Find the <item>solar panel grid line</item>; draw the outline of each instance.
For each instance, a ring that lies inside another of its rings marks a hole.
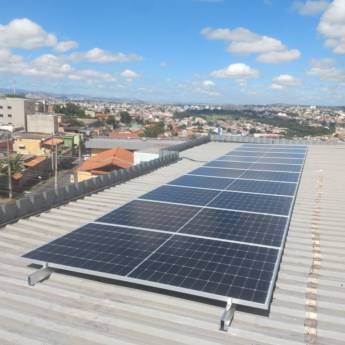
[[[166,186],[181,187],[195,189],[201,189],[210,190],[217,191],[215,190],[226,192],[232,191],[236,191],[247,194],[265,195],[270,196],[276,196],[291,197],[291,196],[283,194],[264,193],[258,192],[250,192],[241,190],[225,189],[219,189],[203,187],[195,187],[191,186],[179,185],[168,183],[170,184],[165,184]],[[231,188],[231,187],[232,186],[228,187]]]
[[[252,179],[246,178],[241,178],[239,177],[235,179],[238,180],[245,180],[256,181],[273,182],[285,183],[296,184],[296,182],[288,181],[275,181],[262,179],[258,179],[250,178]],[[233,180],[235,178],[231,177],[228,177],[212,176],[207,175],[195,174],[188,173],[188,176],[193,176],[204,177],[206,176],[210,178],[214,178],[218,179],[220,178],[229,179]]]
[[[205,236],[188,233],[180,232],[173,232],[164,230],[160,230],[154,229],[135,226],[127,226],[116,224],[104,222],[95,221],[91,224],[119,227],[126,229],[132,229],[142,231],[158,233],[166,234],[170,235],[171,234],[178,236],[190,237],[210,240],[223,242],[230,243],[242,244],[250,246],[266,248],[273,249],[279,249],[279,246],[269,245],[257,243],[247,242],[214,237]],[[210,208],[213,209],[215,208]]]
[[[210,162],[221,162],[238,163],[250,163],[248,162],[241,161],[235,160],[226,160],[221,158],[223,157],[220,157]],[[278,165],[282,165],[297,166],[301,166],[301,163],[294,163],[292,164],[272,162],[273,163],[265,163],[263,164]],[[254,164],[260,164],[261,162],[259,161]]]
[[[256,155],[242,155],[232,154],[234,153],[230,154],[231,153],[223,155],[226,156],[236,156],[240,157],[255,158],[258,156]],[[290,159],[289,160],[301,159],[302,160],[304,159],[304,155],[303,157],[285,157],[284,155],[284,159],[286,160]],[[261,156],[261,158],[276,158],[278,157],[266,156]]]
[[[287,222],[282,239],[282,245],[281,245],[279,250],[271,280],[266,299],[265,304],[269,306],[269,301],[272,297],[274,285],[276,281],[284,248],[289,227],[294,206],[296,201],[296,197],[298,192],[299,187],[302,176],[306,158],[308,151],[306,147],[306,152],[303,163],[301,172],[300,173],[296,188],[294,193],[293,200],[290,207],[288,218],[289,221]]]
[[[241,179],[239,178],[262,180],[268,180],[282,182],[286,181],[291,182],[297,182],[299,173],[289,172],[264,171],[253,170],[249,169],[234,169],[212,168],[202,166],[187,174],[190,174],[206,176],[213,176],[225,178],[227,177],[233,179]]]
[[[271,164],[277,164],[292,165],[296,165],[300,166],[302,164],[303,160],[297,159],[290,160],[289,158],[287,162],[286,159],[282,158],[274,158],[270,159],[266,157],[265,158],[261,158],[256,162],[258,163],[262,163],[260,162]],[[236,162],[243,163],[248,162],[248,163],[252,161],[253,160],[249,157],[229,156],[224,156],[224,155],[214,160],[217,161],[232,162]],[[293,161],[296,163],[291,163],[291,161]],[[271,160],[275,159],[274,160],[274,161]]]
[[[205,206],[204,206],[197,212],[183,225],[175,232],[177,233],[181,230],[193,220],[202,210],[205,207],[209,204],[214,200],[216,199],[219,194],[221,194],[221,192],[214,196]],[[160,246],[152,253],[145,259],[142,262],[142,264],[154,254],[158,250],[174,236],[174,234],[172,234],[168,239],[167,241],[166,241]],[[140,263],[137,267],[127,274],[129,275],[136,269],[140,266]],[[228,187],[235,181],[231,181],[227,187]]]
[[[256,149],[244,147],[239,147],[241,148],[237,148],[230,152],[238,152],[242,151],[249,152],[273,152],[285,154],[292,153],[301,154],[305,154],[306,151],[302,149],[287,149],[283,148],[279,149],[275,148],[265,149]]]
[[[286,154],[294,154],[302,156],[305,155],[305,151],[286,150],[284,151],[285,150],[278,151],[280,150],[254,150],[240,149],[236,149],[231,152],[242,153],[263,153],[267,154],[272,153],[277,154],[275,153]]]
[[[295,173],[299,171],[292,171],[280,170],[264,169],[255,169],[255,171],[265,171],[278,172],[291,173]],[[221,166],[223,167],[208,165],[204,167],[207,168],[219,169],[217,168],[232,170],[244,170],[240,168],[233,168],[227,167]],[[257,164],[256,162],[255,164]]]

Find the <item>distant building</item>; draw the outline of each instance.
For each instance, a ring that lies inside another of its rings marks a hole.
[[[27,132],[45,133],[49,134],[56,133],[58,130],[59,125],[58,116],[57,114],[48,114],[41,113],[37,114],[28,114],[27,117]]]
[[[12,125],[16,128],[22,128],[27,129],[27,123],[26,118],[27,114],[34,113],[35,111],[35,101],[31,99],[28,99],[20,97],[2,97],[0,100],[0,125]]]
[[[134,161],[134,157],[133,153],[118,146],[117,148],[109,150],[104,151],[100,153],[94,155],[83,163],[78,169],[77,174],[78,178],[78,182],[89,179],[96,176],[106,174],[112,172],[110,171],[126,168],[128,168],[133,165]]]
[[[44,134],[36,133],[21,133],[16,136],[13,148],[16,153],[21,154],[41,156],[50,156],[53,147],[58,146],[63,146],[64,141],[59,138],[53,138],[48,135]]]
[[[96,116],[96,111],[94,110],[89,109],[85,110],[85,115],[90,117],[95,118]]]

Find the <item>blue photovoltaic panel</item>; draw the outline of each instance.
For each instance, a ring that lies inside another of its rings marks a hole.
[[[228,153],[227,156],[243,156],[258,157],[263,156],[263,153],[259,152],[255,152],[241,151],[232,151]]]
[[[47,263],[52,267],[137,283],[224,301],[231,297],[238,304],[267,309],[277,271],[301,168],[304,163],[304,147],[267,146],[255,146],[248,144],[208,164],[217,166],[201,167],[141,197],[152,200],[138,199],[110,212],[96,221],[24,255],[30,262]]]
[[[98,219],[97,221],[101,222],[121,225],[138,227],[170,231],[176,231],[190,219],[196,213],[201,209],[201,208],[178,205],[144,201],[132,201]]]
[[[216,167],[223,168],[242,169],[247,169],[251,167],[253,163],[239,162],[230,162],[215,160],[216,161],[212,161],[204,165],[207,167]]]
[[[287,158],[289,159],[279,158],[269,158],[265,157],[267,158],[260,158],[256,161],[259,163],[283,164],[296,165],[303,165],[304,159],[295,159]]]
[[[226,161],[243,162],[255,162],[259,159],[256,157],[247,157],[235,156],[225,155],[218,158],[217,157],[217,161]]]
[[[140,197],[140,199],[161,201],[166,202],[186,204],[200,206],[204,206],[214,198],[220,191],[205,189],[198,189],[194,188],[180,187],[171,186],[165,185],[167,186],[162,186]]]
[[[290,183],[272,182],[268,181],[246,180],[237,180],[229,186],[227,190],[238,191],[248,192],[255,193],[260,193],[269,194],[282,195],[293,196],[295,192],[297,185],[296,183]]]
[[[277,171],[288,172],[300,172],[302,167],[298,165],[275,164],[262,163],[254,163],[251,167],[250,169],[255,170]]]
[[[238,177],[246,171],[244,170],[234,170],[228,169],[214,168],[200,167],[190,172],[189,174],[201,175],[206,176],[223,177],[234,178]]]
[[[288,182],[297,182],[299,178],[299,173],[276,172],[267,171],[263,171],[247,170],[242,176],[241,174],[241,178],[246,179],[264,180]]]
[[[279,247],[281,244],[288,219],[285,217],[281,217],[266,215],[210,209],[204,208],[192,221],[182,228],[181,232],[183,233],[214,238],[217,238],[234,241],[251,243]]]
[[[255,148],[255,149],[259,148],[263,148],[268,150],[273,149],[293,149],[302,150],[306,151],[306,146],[302,145],[282,145],[272,144],[274,145],[266,144],[261,144],[263,145],[257,144],[244,144],[240,146],[243,148]]]
[[[202,176],[184,175],[180,177],[168,183],[172,185],[177,185],[191,187],[207,188],[214,189],[222,190],[226,188],[233,180],[226,178],[217,178]]]
[[[286,153],[282,154],[282,153],[269,152],[263,155],[266,157],[279,158],[285,157],[283,158],[296,158],[303,159],[305,155],[304,153],[302,154],[297,153],[289,154],[291,153]]]
[[[265,303],[268,297],[267,293],[273,274],[278,255],[278,249],[265,248],[234,243],[229,243],[205,239],[182,236],[174,236],[130,274],[130,277],[162,284],[223,296],[227,296],[257,303]]]
[[[166,241],[170,235],[169,234],[137,230],[128,228],[95,224],[90,223],[31,252],[24,255],[24,257],[56,264],[88,270],[95,270],[99,272],[109,273],[119,275],[126,275],[154,250]]]
[[[211,202],[208,206],[217,208],[255,212],[287,216],[289,212],[293,200],[291,197],[279,196],[264,195],[243,193],[239,192],[222,192],[216,199]]]

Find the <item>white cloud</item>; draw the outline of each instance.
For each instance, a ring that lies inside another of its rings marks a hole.
[[[345,54],[345,0],[334,0],[329,6],[321,18],[318,26],[318,30],[326,39],[326,46],[332,49],[334,53],[341,54]]]
[[[257,60],[262,63],[281,63],[288,62],[299,59],[301,55],[300,51],[296,49],[291,49],[293,50],[278,51],[274,51],[262,54],[258,56]]]
[[[214,71],[210,75],[217,78],[225,78],[240,79],[255,78],[259,76],[259,71],[255,69],[254,69],[247,65],[242,63],[236,63],[230,65],[226,68]]]
[[[273,78],[273,80],[277,83],[281,85],[290,86],[294,86],[299,84],[301,82],[294,77],[288,74],[282,74],[278,76]]]
[[[65,52],[75,48],[78,46],[78,43],[74,41],[70,40],[68,41],[62,41],[56,44],[57,45],[53,48],[58,52]]]
[[[272,90],[276,90],[279,91],[284,89],[284,87],[282,85],[274,83],[273,82],[270,86],[270,87]]]
[[[282,42],[274,38],[266,36],[258,36],[255,40],[251,41],[234,41],[229,45],[228,50],[230,53],[249,54],[262,53],[280,51],[285,50],[286,46],[282,44]]]
[[[121,72],[121,76],[126,78],[131,79],[138,78],[140,75],[136,72],[132,70],[128,69],[125,69],[125,70]]]
[[[282,74],[273,78],[273,82],[270,86],[271,89],[273,90],[280,91],[288,87],[296,86],[301,84],[301,81],[297,79],[291,75],[287,74]]]
[[[78,53],[71,54],[70,58],[75,61],[79,61],[84,60],[97,63],[121,62],[136,61],[142,60],[141,56],[134,54],[113,53],[99,48],[94,48],[86,52]]]
[[[68,74],[68,78],[72,80],[95,80],[93,79],[108,81],[115,81],[115,78],[111,74],[98,71],[90,69],[86,69],[82,70],[77,70],[72,73]]]
[[[214,84],[216,83],[210,80],[205,80],[202,82],[202,86],[207,89],[211,89],[215,87],[216,84]]]
[[[336,62],[330,59],[317,60],[315,59],[311,61],[311,66],[312,66],[307,72],[309,75],[317,77],[321,80],[324,81],[338,83],[345,83],[345,70],[336,67]]]
[[[329,4],[329,2],[324,0],[308,0],[304,2],[299,1],[295,2],[293,7],[295,8],[300,15],[315,15],[320,13],[324,11],[328,8]]]
[[[207,27],[200,32],[208,39],[213,40],[222,40],[229,43],[227,50],[229,53],[236,54],[260,54],[257,59],[259,62],[268,63],[280,63],[294,60],[299,58],[301,54],[300,54],[299,50],[295,49],[289,50],[288,47],[279,40],[275,38],[255,33],[245,28],[240,27],[233,29],[222,28],[214,29]]]
[[[165,68],[169,65],[165,62],[161,62],[159,66],[162,68]]]
[[[54,34],[45,32],[42,27],[30,20],[26,18],[22,18],[20,19],[15,19],[10,22],[6,25],[0,25],[0,47],[14,48],[31,49],[48,46],[55,46],[57,43],[57,39]]]

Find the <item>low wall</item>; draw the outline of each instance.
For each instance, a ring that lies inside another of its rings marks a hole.
[[[18,200],[13,203],[0,206],[0,226],[17,221],[18,219],[41,213],[49,209],[66,203],[70,201],[96,192],[124,182],[136,177],[146,174],[178,160],[179,156],[177,152],[163,152],[160,157],[150,161],[140,163],[129,168],[116,171],[74,184],[70,184],[55,190],[50,190],[30,195]]]
[[[225,134],[225,135],[211,135],[211,141],[226,142],[250,143],[263,144],[283,144],[290,145],[288,144],[294,145],[299,144],[306,145],[321,144],[325,145],[330,144],[345,144],[342,142],[326,142],[319,140],[294,139],[277,139],[263,138],[259,138],[248,136],[240,136],[230,135]]]
[[[182,143],[175,145],[170,146],[165,148],[160,151],[160,154],[164,154],[166,152],[180,152],[208,142],[210,142],[210,136],[208,135],[204,136],[202,136],[198,138],[186,141]]]

